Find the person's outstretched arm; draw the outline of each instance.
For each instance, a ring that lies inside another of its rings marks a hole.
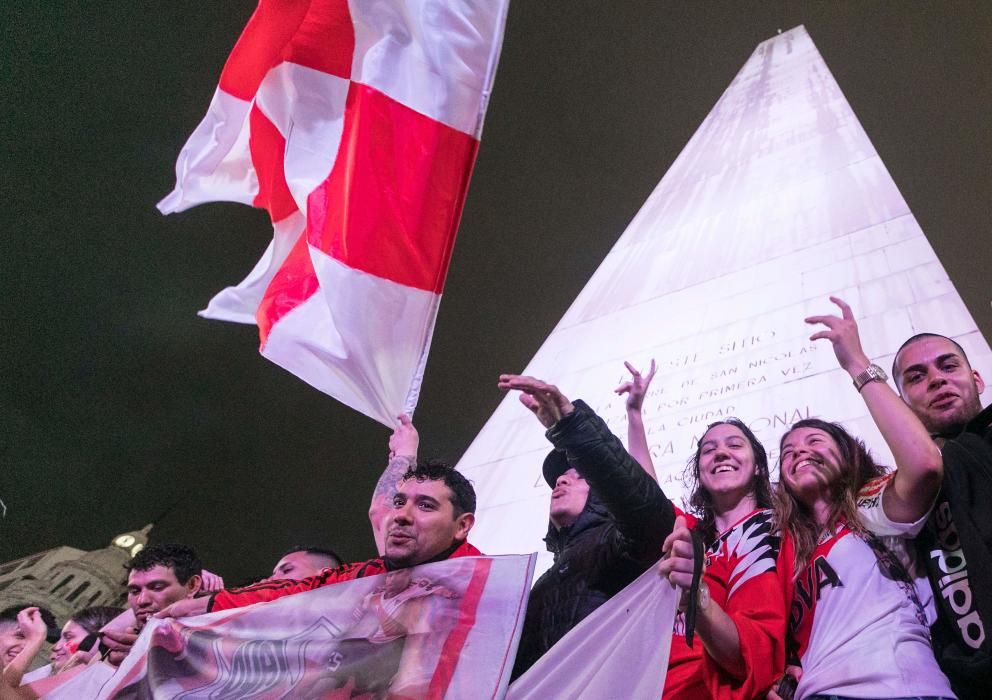
[[[893,521],[907,523],[917,521],[925,515],[932,506],[940,487],[943,475],[943,462],[940,452],[920,420],[886,381],[872,380],[861,386],[860,393],[875,423],[893,455],[898,470],[884,492],[882,506],[886,516]],[[841,310],[841,316],[824,315],[806,318],[806,323],[826,325],[826,329],[812,334],[811,340],[827,339],[831,341],[839,365],[854,379],[869,366],[870,361],[862,348],[857,325],[851,308],[839,298],[829,297]]]
[[[18,627],[25,640],[22,651],[2,669],[3,680],[10,686],[15,688],[20,685],[22,679],[34,658],[39,652],[46,638],[47,632],[47,627],[37,607],[29,607],[20,611],[17,616]]]
[[[400,424],[394,431],[389,440],[389,460],[386,468],[376,484],[371,500],[369,515],[378,555],[383,557],[385,549],[384,522],[391,509],[398,483],[409,469],[416,465],[419,442],[419,435],[408,415],[402,415],[398,417]]]
[[[629,363],[625,361],[624,365],[631,374],[631,379],[622,383],[615,391],[618,395],[627,394],[626,407],[628,426],[628,450],[648,475],[657,481],[657,476],[650,453],[644,424],[642,411],[644,399],[656,372],[656,363],[652,358],[649,372],[645,377]]]
[[[546,435],[556,448],[565,452],[569,462],[587,481],[591,488],[611,513],[621,534],[639,554],[655,560],[661,555],[661,545],[673,528],[675,517],[674,507],[654,479],[647,474],[603,421],[582,401],[571,402],[554,386],[532,377],[513,375],[500,375],[500,389],[520,391],[520,400],[548,428]]]
[[[261,602],[266,602],[340,582],[377,574],[385,573],[386,569],[381,559],[375,559],[364,562],[345,564],[333,569],[325,568],[316,575],[300,580],[267,579],[248,586],[221,590],[207,597],[187,598],[172,604],[156,614],[156,618],[175,618],[186,617],[246,606]]]

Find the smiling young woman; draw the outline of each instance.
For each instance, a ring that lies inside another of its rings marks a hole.
[[[700,589],[695,632],[702,644],[687,644],[684,615],[680,612],[674,628],[664,698],[674,699],[704,697],[739,699],[761,696],[785,668],[786,581],[778,567],[780,536],[774,521],[766,451],[751,430],[736,417],[709,424],[688,464],[686,474],[691,490],[689,502],[692,513],[681,513],[674,532],[663,545],[666,556],[659,566],[660,573],[686,592],[691,584],[694,563],[690,530],[705,544],[705,567]]]
[[[839,365],[847,371],[893,455],[898,470],[890,473],[875,463],[864,444],[838,424],[816,419],[799,420],[780,440],[780,482],[776,497],[777,518],[784,530],[781,563],[792,568],[789,625],[789,656],[800,663],[788,670],[797,680],[796,699],[843,698],[885,699],[923,696],[938,698],[954,697],[948,682],[938,667],[931,647],[925,607],[906,563],[909,559],[906,543],[922,529],[940,486],[943,462],[925,427],[887,383],[884,372],[870,361],[862,349],[856,322],[848,304],[832,297],[842,316],[814,316],[805,321],[827,327],[811,335],[811,340],[830,339]]]
[[[780,537],[775,524],[766,450],[747,425],[735,417],[709,424],[686,467],[686,479],[689,483],[691,514],[678,510],[674,529],[663,543],[664,558],[658,566],[659,574],[684,591],[690,590],[695,566],[693,536],[701,539],[705,549],[705,569],[699,589],[695,628],[696,642],[691,647],[687,639],[685,614],[680,612],[675,622],[663,697],[668,700],[708,697],[730,700],[745,700],[763,695],[785,668],[786,591],[788,583],[778,567]],[[650,372],[642,376],[631,364],[625,363],[633,378],[616,389],[618,394],[627,394],[628,440],[631,455],[652,478],[656,478],[641,414],[642,404],[657,367],[652,360]]]

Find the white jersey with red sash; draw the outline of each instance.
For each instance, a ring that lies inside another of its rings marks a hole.
[[[872,698],[898,698],[908,696],[954,697],[948,681],[937,665],[930,643],[926,617],[915,588],[905,569],[906,555],[905,539],[917,535],[927,516],[914,523],[897,523],[890,520],[881,508],[882,494],[891,479],[891,475],[868,483],[859,495],[859,515],[874,536],[859,535],[844,524],[818,544],[809,562],[795,581],[789,623],[790,641],[804,671],[795,696],[797,700],[817,694]],[[786,562],[793,557],[793,542],[787,538],[782,548]],[[880,548],[883,542],[889,551]]]

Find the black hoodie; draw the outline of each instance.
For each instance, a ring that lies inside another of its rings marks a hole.
[[[563,418],[547,431],[547,437],[589,484],[590,492],[586,505],[574,524],[559,529],[550,523],[545,541],[555,563],[536,582],[531,592],[513,676],[518,677],[579,622],[630,583],[661,557],[661,544],[674,527],[675,509],[654,480],[647,475],[599,417],[583,401],[576,401],[574,412]]]
[[[954,691],[962,700],[987,699],[992,691],[992,405],[971,421],[960,435],[947,441],[943,446],[944,476],[941,491],[924,529],[917,538],[917,553],[927,569],[937,606],[938,618],[930,630],[936,656]]]

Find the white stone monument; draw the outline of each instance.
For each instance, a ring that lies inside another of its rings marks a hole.
[[[891,456],[846,374],[838,368],[828,341],[810,343],[806,315],[837,312],[827,295],[841,296],[855,309],[866,353],[887,369],[898,346],[915,332],[930,331],[952,336],[964,347],[976,369],[992,379],[992,353],[804,27],[797,27],[759,45],[524,372],[557,384],[569,398],[584,398],[626,442],[625,403],[611,392],[625,378],[624,359],[645,370],[653,357],[660,367],[644,407],[648,438],[662,489],[678,503],[683,495],[682,472],[708,422],[735,415],[749,424],[777,462],[778,440],[788,425],[802,417],[817,416],[841,422],[864,438],[880,462],[891,464]],[[541,463],[550,446],[533,416],[511,395],[498,407],[457,466],[475,484],[480,500],[473,542],[488,554],[542,551],[538,573],[551,563],[541,538],[546,533],[549,491],[541,476]]]

